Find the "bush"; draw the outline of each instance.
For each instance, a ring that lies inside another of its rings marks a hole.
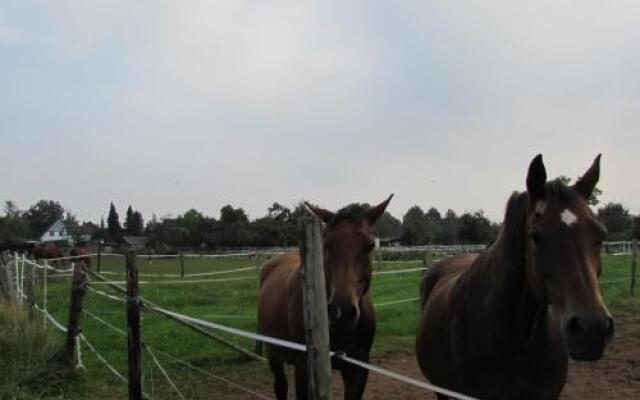
[[[44,329],[40,317],[33,321],[29,321],[28,314],[22,306],[0,301],[0,398],[12,398],[19,399],[38,398],[55,393],[60,385],[64,380],[68,372],[62,361],[62,343],[63,337],[59,333]]]

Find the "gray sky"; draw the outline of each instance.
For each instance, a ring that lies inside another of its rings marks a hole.
[[[619,201],[636,213],[640,212],[640,189],[637,180],[640,134],[640,3],[636,1],[492,1],[386,2],[155,1],[18,1],[0,3],[0,154],[3,160],[1,200],[14,199],[23,209],[41,198],[56,199],[85,219],[98,220],[113,200],[122,215],[130,202],[146,216],[180,214],[191,206],[215,217],[226,203],[245,208],[252,218],[262,215],[273,200],[290,206],[303,198],[333,209],[354,201],[378,202],[395,192],[390,211],[399,218],[413,204],[463,211],[482,209],[494,220],[500,220],[507,197],[514,190],[522,190],[529,160],[543,152],[549,176],[582,174],[598,152],[603,152],[601,185],[603,201]]]

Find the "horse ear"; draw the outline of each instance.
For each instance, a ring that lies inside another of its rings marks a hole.
[[[587,171],[573,186],[576,191],[586,200],[590,197],[599,179],[600,171],[600,164],[601,154],[598,154],[590,167]]]
[[[316,216],[322,220],[323,222],[328,224],[333,218],[335,215],[334,213],[328,210],[318,207],[314,206],[309,203],[305,201],[304,203],[309,210]]]
[[[392,198],[394,197],[392,193],[388,198],[376,206],[369,209],[366,213],[366,217],[370,224],[375,223],[378,218],[383,214]]]
[[[530,195],[531,199],[535,201],[539,200],[543,197],[544,193],[544,187],[547,179],[546,175],[546,171],[541,154],[538,154],[531,162],[529,168],[526,181],[527,189]]]

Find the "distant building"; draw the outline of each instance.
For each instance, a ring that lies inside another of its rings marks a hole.
[[[65,242],[70,244],[73,243],[73,240],[67,229],[67,228],[63,220],[57,220],[45,231],[39,239],[41,243],[42,242],[48,243],[55,242]]]
[[[149,239],[145,236],[123,236],[123,246],[129,250],[141,250],[146,249],[146,246]]]

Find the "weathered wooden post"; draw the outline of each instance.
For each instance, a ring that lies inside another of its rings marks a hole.
[[[136,253],[132,251],[127,254],[126,259],[127,285],[127,312],[128,334],[128,368],[129,400],[140,400],[142,396],[141,365],[140,319],[140,301],[138,295],[138,273],[136,263]]]
[[[182,279],[184,279],[185,275],[185,269],[184,256],[182,252],[179,254],[180,262],[180,274]]]
[[[67,328],[65,351],[68,366],[72,369],[76,369],[78,365],[78,355],[76,351],[76,345],[77,337],[80,333],[79,323],[82,307],[82,302],[86,292],[87,286],[87,277],[85,267],[83,263],[78,263],[73,265],[73,271],[70,301],[69,322]]]
[[[635,288],[637,281],[637,263],[638,245],[638,241],[636,238],[633,242],[632,254],[631,271],[631,276],[630,295],[633,296],[635,295]]]
[[[43,261],[43,295],[43,325],[46,329],[48,320],[47,315],[47,283],[48,265],[46,261],[47,260]]]
[[[18,254],[17,252],[14,252],[13,262],[14,266],[14,270],[16,285],[15,284],[16,294],[16,298],[17,302],[21,304],[22,303],[22,299],[21,294],[22,294],[20,278],[21,278],[19,267]]]
[[[14,285],[15,283],[13,275],[12,270],[9,264],[9,257],[7,252],[3,252],[0,256],[0,291],[6,300],[13,303],[16,299],[16,289]]]
[[[383,256],[380,242],[380,238],[375,238],[375,247],[377,251],[378,259],[378,270],[382,270],[383,266]]]
[[[319,219],[314,216],[306,216],[299,219],[299,226],[301,235],[300,246],[300,252],[302,263],[302,269],[304,308],[304,318],[307,354],[308,380],[308,388],[309,398],[315,400],[321,399],[325,400],[331,398],[331,369],[329,349],[329,329],[324,270],[324,255],[321,226]]]
[[[256,275],[257,279],[256,286],[258,292],[260,288],[260,267],[261,265],[259,261],[259,258],[257,249],[256,249],[255,253]],[[262,355],[263,351],[263,344],[260,340],[255,342],[255,347],[254,352],[258,355]]]
[[[28,314],[29,320],[33,320],[34,316],[35,306],[34,308],[35,303],[34,292],[35,277],[36,273],[34,265],[29,264],[29,267],[27,271],[25,283],[26,283],[25,288],[25,293],[28,310]]]

